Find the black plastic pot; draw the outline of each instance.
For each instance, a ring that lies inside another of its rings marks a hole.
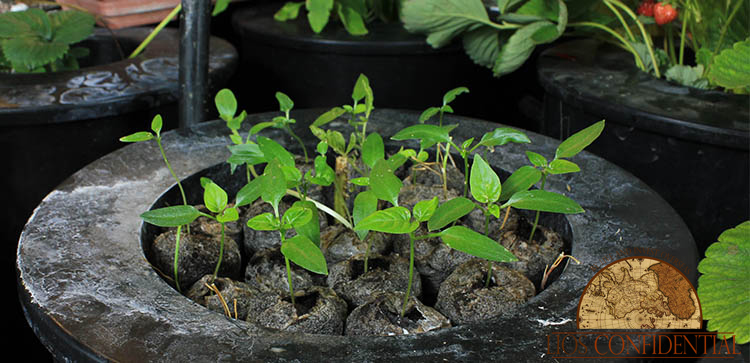
[[[171,188],[171,198],[175,196],[174,183],[152,142],[123,147],[82,169],[45,198],[25,228],[17,256],[20,279],[20,295],[29,320],[42,341],[58,359],[86,361],[308,361],[312,362],[377,361],[545,361],[546,335],[556,331],[575,331],[577,304],[585,286],[601,265],[614,261],[613,254],[629,247],[648,247],[672,256],[693,283],[696,279],[697,252],[686,226],[668,204],[636,178],[602,159],[584,151],[575,158],[585,173],[549,180],[548,189],[566,193],[581,204],[587,213],[554,220],[562,221],[552,227],[568,238],[568,250],[582,262],[565,266],[558,279],[514,313],[501,320],[478,324],[469,324],[432,333],[398,337],[376,336],[355,337],[300,334],[264,329],[245,322],[230,320],[189,300],[170,287],[147,262],[141,244],[142,231],[148,230],[137,215],[148,209]],[[225,186],[228,133],[223,121],[200,124],[189,136],[170,131],[163,139],[171,163],[181,178],[210,174],[218,184]],[[509,145],[487,157],[496,169],[513,170],[526,163],[525,149],[551,156],[559,143],[550,138],[530,133],[532,145]],[[415,123],[419,113],[384,109],[374,111],[367,130],[381,133],[386,140],[405,125]],[[449,116],[447,122],[461,124],[452,135],[459,140],[478,136],[499,126],[485,121]],[[306,128],[323,110],[295,110],[296,132],[312,145],[316,143]],[[265,129],[264,133],[290,147],[295,142],[279,130]],[[274,117],[275,113],[250,115],[244,126]],[[345,122],[334,122],[328,125],[345,129]],[[387,148],[404,144],[388,142]]]
[[[367,76],[374,91],[376,107],[420,110],[441,105],[443,93],[460,86],[467,86],[471,91],[457,98],[452,105],[463,114],[488,120],[533,129],[518,108],[523,96],[542,91],[535,82],[534,67],[530,66],[501,79],[494,79],[490,70],[474,64],[466,54],[460,41],[439,49],[434,49],[426,43],[425,35],[408,33],[400,22],[384,23],[377,20],[368,24],[369,33],[364,36],[351,36],[336,18],[335,12],[326,28],[319,34],[315,34],[310,28],[304,7],[296,20],[284,22],[275,21],[272,16],[282,3],[252,6],[236,10],[231,20],[241,44],[240,85],[236,82],[233,86],[250,113],[279,110],[274,93],[280,91],[288,94],[299,108],[339,106],[352,103],[351,94],[354,82],[361,72]]]
[[[0,152],[3,156],[6,171],[0,179],[0,219],[4,228],[0,232],[0,239],[3,243],[3,266],[6,282],[14,284],[14,256],[21,229],[43,197],[67,177],[90,162],[124,145],[117,139],[130,133],[148,129],[151,119],[157,114],[163,114],[166,129],[177,125],[178,75],[177,59],[178,55],[179,35],[175,29],[164,29],[139,57],[122,61],[122,51],[126,57],[150,32],[150,28],[132,28],[115,31],[113,36],[102,28],[81,44],[90,49],[90,56],[83,60],[81,70],[40,74],[0,74]],[[226,83],[236,68],[238,56],[236,50],[225,41],[214,37],[212,44],[210,79],[213,88]],[[19,326],[26,325],[18,309]]]
[[[543,53],[538,62],[538,71],[541,82],[546,91],[543,133],[558,138],[564,138],[598,120],[607,119],[607,126],[598,141],[588,149],[634,174],[665,198],[683,218],[694,236],[701,254],[714,241],[722,231],[750,218],[750,97],[688,88],[655,78],[637,69],[630,54],[614,47],[588,40],[580,40],[550,48]]]

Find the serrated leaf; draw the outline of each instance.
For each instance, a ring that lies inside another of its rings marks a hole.
[[[368,230],[394,234],[405,234],[414,231],[419,226],[418,222],[412,223],[410,211],[403,207],[398,206],[376,211],[365,218],[355,225],[355,230]]]
[[[137,132],[120,138],[119,140],[122,142],[139,142],[152,140],[155,136],[151,133],[146,131],[141,131],[143,132]]]
[[[602,120],[570,136],[559,145],[556,151],[555,159],[562,158],[568,158],[573,157],[598,138],[605,126],[605,121]]]
[[[377,160],[383,159],[385,156],[385,150],[383,141],[381,136],[377,133],[370,133],[366,138],[362,146],[362,160],[368,167],[372,168]]]
[[[279,219],[275,217],[272,213],[263,213],[248,220],[246,224],[249,228],[260,231],[273,231],[278,230],[281,226]]]
[[[428,230],[431,231],[442,228],[461,218],[469,213],[475,208],[475,204],[467,198],[463,197],[457,197],[439,205],[428,221]]]
[[[583,213],[584,211],[580,205],[571,199],[561,194],[556,193],[543,190],[529,190],[516,193],[504,204],[499,207],[504,208],[509,206],[520,209],[567,214]]]
[[[709,85],[707,79],[703,77],[704,69],[703,65],[700,64],[694,67],[685,65],[675,65],[669,68],[665,73],[665,77],[667,80],[675,82],[684,86],[702,89],[707,89]]]
[[[735,43],[731,49],[725,49],[715,57],[712,65],[708,73],[708,77],[711,82],[722,87],[729,89],[744,88],[750,86],[750,65],[747,60],[750,59],[750,37],[743,41]]]
[[[383,159],[379,159],[374,165],[371,171],[370,178],[378,181],[375,183],[371,183],[371,189],[378,199],[390,202],[393,206],[398,206],[398,195],[403,183],[398,177],[396,177],[390,163]]]
[[[539,21],[524,26],[519,29],[512,35],[508,39],[502,47],[493,68],[493,74],[497,77],[510,73],[521,67],[529,57],[535,48],[536,44],[532,37],[538,30],[551,24],[549,21]]]
[[[221,13],[226,10],[231,0],[216,0],[214,7],[212,11],[211,16],[215,16]]]
[[[475,29],[483,24],[491,23],[481,0],[413,0],[402,3],[402,18],[405,28],[411,32],[426,34],[428,44],[436,48],[444,46],[450,43],[452,39],[464,32]]]
[[[497,201],[501,193],[501,184],[498,176],[489,164],[478,154],[474,158],[470,173],[469,183],[472,196],[481,203],[486,204]]]
[[[527,190],[541,179],[542,174],[540,170],[532,166],[527,165],[521,167],[511,174],[511,176],[507,178],[503,184],[503,186],[499,201],[507,201],[510,197],[516,193]]]
[[[300,2],[288,2],[283,5],[274,15],[274,19],[278,21],[285,21],[297,18],[299,13],[300,8],[306,3],[302,1]]]
[[[281,247],[281,253],[287,258],[299,266],[312,272],[324,275],[328,275],[327,263],[319,247],[312,241],[303,235],[297,235],[284,241]]]
[[[333,9],[334,0],[306,0],[305,4],[308,11],[307,15],[310,26],[315,33],[320,33],[327,24],[329,20],[331,10]]]
[[[518,259],[509,251],[504,247],[492,239],[466,227],[458,225],[449,228],[440,233],[442,241],[451,248],[464,252],[473,256],[492,261],[503,262],[517,261]]]
[[[5,57],[14,67],[19,69],[28,68],[32,69],[43,66],[63,57],[69,48],[68,44],[60,42],[46,42],[38,38],[30,37],[20,37],[2,41],[2,50]]]
[[[162,227],[177,227],[182,225],[186,225],[194,221],[201,214],[195,207],[187,205],[181,205],[177,206],[174,206],[151,210],[143,213],[139,216],[147,223]]]
[[[354,201],[352,215],[355,226],[359,224],[363,219],[369,216],[377,210],[378,203],[378,199],[372,191],[364,191],[357,194]],[[369,231],[368,229],[355,230],[361,241],[362,239],[363,241]]]
[[[434,197],[433,199],[420,201],[413,206],[413,217],[415,221],[419,222],[423,222],[428,220],[431,218],[438,206],[438,198]]]
[[[52,41],[68,44],[72,44],[82,41],[92,34],[95,22],[94,16],[85,12],[73,10],[65,10],[67,11],[52,12],[48,13],[49,18],[53,34]]]
[[[697,292],[701,303],[703,318],[708,320],[707,331],[734,332],[736,344],[744,344],[750,341],[750,306],[747,302],[747,278],[750,274],[750,221],[745,221],[736,227],[725,231],[719,236],[718,241],[709,246],[705,253],[705,258],[698,264],[698,271],[702,274],[699,278]]]

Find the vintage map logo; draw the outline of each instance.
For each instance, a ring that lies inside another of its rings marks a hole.
[[[702,316],[700,304],[695,289],[683,273],[671,265],[661,260],[648,257],[628,257],[614,262],[602,269],[590,280],[579,302],[577,325],[578,329],[655,329],[659,330],[682,329],[700,329],[702,324]]]

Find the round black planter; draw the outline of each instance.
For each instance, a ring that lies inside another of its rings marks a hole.
[[[127,146],[96,161],[72,176],[42,202],[24,230],[18,252],[21,297],[31,325],[56,357],[73,360],[154,361],[386,361],[544,361],[549,332],[575,331],[577,305],[583,289],[598,268],[616,259],[618,252],[627,253],[629,247],[648,247],[682,262],[682,271],[695,283],[696,277],[697,253],[688,229],[670,206],[638,179],[602,159],[585,152],[575,158],[585,173],[549,181],[548,189],[569,194],[585,208],[587,213],[560,219],[568,222],[558,227],[570,236],[569,249],[583,264],[569,264],[555,281],[517,312],[502,320],[479,324],[472,324],[421,335],[393,337],[360,337],[296,334],[263,329],[245,322],[230,320],[185,298],[163,281],[146,260],[140,242],[143,224],[138,215],[149,208],[174,184],[153,142]],[[225,168],[228,138],[224,121],[200,124],[189,136],[169,131],[163,140],[172,165],[182,178],[213,168]],[[524,151],[528,149],[546,155],[553,154],[558,143],[550,138],[531,133],[532,145],[512,145],[489,155],[489,162],[498,169],[513,170],[526,163]],[[419,113],[384,109],[374,111],[367,130],[379,132],[386,139],[407,124],[414,123]],[[474,119],[450,116],[447,121],[462,125],[453,132],[459,141],[492,130],[498,125]],[[313,138],[305,128],[323,110],[295,111],[297,132],[312,144]],[[271,137],[291,147],[294,141],[282,133],[267,129]],[[250,115],[245,125],[269,119],[276,113]]]
[[[0,218],[3,222],[0,240],[4,242],[2,266],[8,283],[15,283],[14,257],[19,234],[33,210],[47,193],[67,177],[92,161],[124,145],[117,138],[146,128],[155,114],[163,114],[166,128],[177,125],[178,75],[177,63],[179,39],[178,30],[166,29],[136,59],[122,60],[120,46],[127,56],[150,32],[150,28],[133,28],[115,31],[113,36],[105,29],[97,29],[94,35],[81,43],[92,51],[90,56],[83,60],[81,70],[41,74],[0,74],[0,151],[6,164],[6,172],[0,180],[0,206]],[[210,80],[213,88],[225,84],[236,68],[238,54],[232,45],[215,37],[212,41]],[[19,328],[26,324],[20,313],[20,306],[17,313]]]
[[[588,40],[568,43],[546,50],[537,62],[541,82],[546,91],[545,100],[544,134],[562,139],[595,121],[606,119],[608,124],[599,140],[589,150],[624,168],[645,182],[669,202],[682,217],[692,232],[701,254],[723,231],[750,218],[750,97],[684,87],[655,78],[636,69],[628,52]]]
[[[384,23],[379,21],[368,24],[369,35],[351,36],[334,17],[320,34],[313,34],[303,8],[298,19],[281,23],[272,18],[281,3],[241,8],[234,12],[232,22],[239,39],[241,52],[240,83],[233,85],[249,111],[256,112],[279,110],[274,92],[281,91],[289,95],[299,108],[338,106],[352,103],[351,94],[354,83],[360,73],[367,75],[374,92],[376,107],[421,110],[442,104],[442,97],[445,92],[456,87],[467,86],[471,93],[461,95],[451,104],[462,114],[531,129],[529,120],[525,119],[519,108],[519,104],[525,95],[542,93],[535,81],[534,68],[530,66],[501,79],[493,78],[491,71],[472,63],[459,41],[440,49],[434,49],[426,43],[424,35],[408,33],[400,22]]]

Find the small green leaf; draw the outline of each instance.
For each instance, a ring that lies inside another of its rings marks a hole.
[[[317,144],[316,149],[316,150],[319,154],[324,155],[326,154],[328,149],[328,145],[327,142],[323,141],[321,141]]]
[[[409,233],[415,230],[418,226],[417,222],[412,223],[410,212],[404,207],[398,206],[376,211],[365,218],[355,225],[355,230],[368,230],[394,234],[402,234]]]
[[[321,32],[328,22],[329,21],[330,13],[333,7],[334,0],[306,0],[305,4],[308,11],[307,18],[312,29],[316,34]]]
[[[547,167],[548,163],[547,159],[543,156],[537,153],[531,151],[527,151],[524,153],[528,156],[527,157],[531,164],[535,166],[540,167],[542,168]]]
[[[320,226],[318,210],[314,203],[310,201],[297,201],[292,205],[293,209],[295,207],[303,208],[309,211],[310,215],[310,218],[307,223],[294,225],[294,228],[297,233],[305,236],[318,246],[320,245]]]
[[[454,249],[464,252],[473,256],[492,261],[503,262],[517,261],[518,259],[509,251],[504,247],[495,241],[475,231],[463,226],[458,225],[449,228],[440,233],[442,239],[445,244]]]
[[[326,156],[318,155],[314,160],[314,164],[315,176],[307,179],[316,185],[327,186],[331,185],[334,181],[335,177],[335,172],[327,163]]]
[[[273,231],[278,230],[281,226],[279,219],[275,217],[272,213],[263,213],[252,218],[247,222],[247,226],[252,229],[262,231]]]
[[[598,138],[602,131],[605,125],[605,121],[602,120],[572,135],[561,143],[558,147],[556,151],[555,159],[573,157]]]
[[[384,159],[385,156],[384,145],[382,138],[378,133],[370,133],[366,138],[362,146],[362,160],[368,167],[372,168],[377,160]]]
[[[249,134],[254,135],[267,128],[276,126],[277,122],[272,122],[268,121],[270,122],[260,122],[256,124],[250,129]]]
[[[418,120],[420,124],[424,123],[435,115],[440,111],[440,107],[431,107],[423,111]]]
[[[204,189],[206,188],[208,184],[213,183],[213,182],[210,178],[206,177],[200,177],[200,179],[199,179],[201,187]]]
[[[307,223],[312,219],[312,212],[310,209],[300,206],[292,206],[285,212],[282,218],[282,226],[286,226],[288,225],[294,228],[305,225]]]
[[[750,221],[745,221],[736,227],[726,230],[719,236],[718,241],[710,245],[705,253],[705,258],[698,264],[698,269],[701,274],[698,281],[698,291],[704,319],[708,320],[707,331],[734,332],[736,344],[744,344],[750,341],[750,306],[747,302],[747,278],[750,274]]]
[[[370,182],[370,181],[369,177],[357,177],[359,178],[354,178],[349,180],[350,183],[360,186],[369,186]]]
[[[458,125],[440,126],[429,124],[417,124],[403,129],[390,138],[393,140],[399,141],[408,140],[421,140],[420,148],[426,149],[437,143],[446,143],[450,142],[449,132]]]
[[[160,133],[162,129],[163,123],[162,118],[160,114],[157,114],[152,120],[151,126],[151,130],[157,135],[160,135]]]
[[[354,200],[352,217],[355,225],[359,224],[363,219],[369,216],[377,210],[378,200],[374,193],[368,190],[358,193]],[[355,230],[361,241],[364,240],[369,230],[365,229]]]
[[[220,117],[224,120],[228,122],[232,120],[237,110],[237,102],[235,97],[232,91],[225,88],[218,91],[214,99],[216,107]]]
[[[178,206],[174,206],[151,210],[143,213],[139,216],[147,223],[162,227],[177,227],[182,225],[186,225],[192,222],[202,214],[194,207],[187,205],[180,205]]]
[[[497,201],[501,193],[501,184],[498,176],[489,164],[481,158],[479,154],[475,155],[471,169],[469,181],[471,194],[478,202],[485,204],[495,202]]]
[[[216,183],[210,182],[205,186],[204,193],[204,203],[207,209],[214,213],[218,213],[222,211],[226,206],[228,201],[228,197],[226,192],[220,187]]]
[[[148,141],[154,139],[154,135],[149,132],[144,131],[140,132],[137,132],[120,138],[119,140],[122,142],[137,142]]]
[[[67,11],[49,12],[48,14],[51,27],[54,34],[52,40],[53,41],[67,44],[71,44],[79,42],[85,39],[92,34],[95,22],[94,16],[85,12],[74,10],[65,10]]]
[[[304,235],[297,235],[284,241],[281,247],[281,253],[291,261],[303,268],[315,273],[326,275],[328,274],[327,264],[325,258],[320,249],[317,245]]]
[[[343,24],[348,33],[352,35],[365,35],[369,33],[365,24],[365,21],[362,17],[356,10],[351,7],[344,5],[340,3],[337,3],[337,11],[342,24]]]
[[[488,213],[496,218],[499,218],[500,216],[500,209],[498,205],[496,204],[492,204],[488,206],[487,211]]]
[[[341,155],[347,155],[346,148],[346,142],[341,132],[332,130],[326,130],[326,139],[330,147],[337,153]]]
[[[231,0],[216,0],[211,16],[215,16],[221,13],[226,10]]]
[[[340,107],[335,107],[322,114],[313,122],[311,126],[319,127],[324,125],[336,119],[342,115],[346,113],[346,110]]]
[[[258,144],[252,143],[244,143],[240,144],[227,146],[232,155],[228,158],[228,162],[238,165],[246,164],[251,165],[256,165],[267,161]]]
[[[278,212],[278,207],[279,203],[285,194],[286,192],[286,181],[285,176],[278,159],[274,159],[266,165],[264,172],[264,178],[262,179],[263,187],[261,194],[261,198],[266,202],[271,204],[275,212]]]
[[[280,111],[284,112],[288,112],[293,108],[294,104],[292,100],[286,94],[277,91],[275,95],[276,98],[279,104],[280,110]]]
[[[413,217],[415,221],[419,222],[423,222],[428,220],[432,217],[438,206],[438,197],[434,197],[433,199],[420,201],[413,207]]]
[[[464,216],[471,212],[475,208],[475,204],[467,198],[463,197],[457,197],[444,203],[440,204],[428,221],[428,230],[431,231],[442,228]]]
[[[235,206],[239,207],[251,204],[256,201],[260,197],[262,193],[263,181],[264,176],[262,175],[254,179],[249,182],[242,188],[238,192],[236,196]]]
[[[299,13],[300,8],[306,3],[303,1],[301,2],[288,2],[283,5],[282,8],[277,11],[274,15],[274,19],[278,21],[285,21],[297,18]]]
[[[371,183],[371,189],[378,199],[390,202],[393,206],[398,206],[398,195],[403,184],[399,178],[395,176],[394,171],[386,160],[380,159],[374,165],[371,171],[370,179],[378,181],[375,183]]]
[[[571,199],[561,194],[556,193],[543,190],[531,190],[516,193],[500,208],[505,208],[509,206],[520,209],[524,209],[537,211],[570,214],[583,213],[584,211],[580,205]]]
[[[551,174],[562,174],[574,172],[580,172],[580,167],[576,164],[567,160],[563,159],[556,159],[549,163],[548,169]]]
[[[482,146],[493,148],[492,147],[505,145],[509,142],[518,143],[531,143],[530,139],[522,132],[511,128],[496,128],[496,129],[483,135],[482,139],[480,141],[474,148]]]
[[[443,98],[443,104],[446,105],[452,102],[459,95],[463,93],[469,93],[469,89],[466,87],[458,87],[446,92],[446,93]]]
[[[532,166],[526,165],[516,170],[503,184],[502,191],[499,200],[502,201],[506,201],[511,198],[512,195],[522,191],[526,191],[540,180],[542,175],[540,170]]]
[[[216,217],[218,222],[222,223],[226,223],[236,221],[239,219],[239,213],[236,208],[232,207],[224,209],[220,214],[219,213]]]

